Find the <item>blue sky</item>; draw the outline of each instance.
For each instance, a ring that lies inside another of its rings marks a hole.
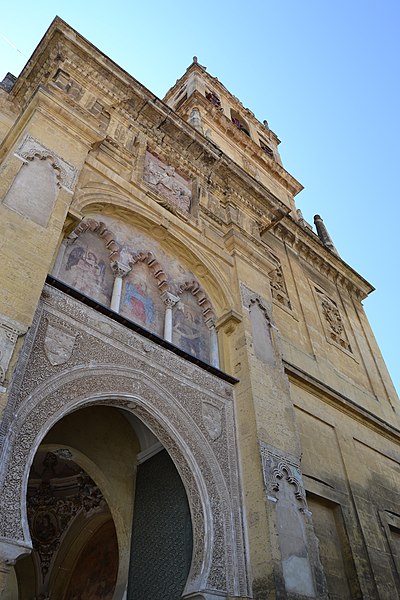
[[[280,149],[284,165],[306,188],[296,199],[307,221],[313,222],[313,214],[320,213],[342,258],[378,289],[363,303],[396,387],[400,391],[399,312],[400,283],[399,279],[398,190],[394,184],[399,168],[399,147],[400,133],[399,100],[400,2],[393,0],[334,0],[247,1],[160,2],[88,1],[7,3],[2,10],[0,25],[0,78],[9,70],[17,76],[56,13],[161,98],[191,62],[193,55],[260,119],[266,119],[282,141]]]

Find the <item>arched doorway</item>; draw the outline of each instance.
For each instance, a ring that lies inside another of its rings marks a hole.
[[[157,439],[146,426],[129,412],[118,408],[95,405],[77,410],[59,420],[49,431],[38,448],[31,467],[27,491],[27,513],[33,548],[32,555],[17,562],[18,600],[58,598],[57,600],[140,600],[144,597],[161,597],[172,600],[181,596],[189,573],[192,553],[192,528],[189,506],[184,487],[172,459]]]
[[[185,354],[155,337],[150,338],[97,309],[53,286],[46,285],[34,323],[27,335],[18,380],[6,410],[3,425],[4,439],[0,469],[0,562],[6,571],[21,555],[30,553],[32,542],[26,511],[26,497],[30,471],[37,451],[44,443],[48,451],[68,449],[75,461],[101,490],[112,516],[118,541],[119,565],[114,600],[123,600],[129,576],[135,472],[138,455],[158,442],[166,449],[182,480],[189,504],[193,533],[192,558],[188,577],[182,595],[187,598],[246,597],[250,590],[247,572],[247,559],[236,436],[232,378],[203,365],[197,365]],[[131,419],[143,424],[152,435],[153,442],[141,438]],[[51,348],[61,344],[60,360],[54,361]]]

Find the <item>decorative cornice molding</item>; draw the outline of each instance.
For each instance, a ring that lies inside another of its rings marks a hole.
[[[339,286],[360,301],[366,298],[375,289],[368,282],[339,257],[326,248],[313,232],[306,230],[295,222],[288,214],[287,216],[273,227],[271,233],[291,248],[303,259],[310,265],[328,279]]]
[[[165,154],[172,157],[174,153],[189,176],[203,178],[212,175],[212,179],[217,178],[215,183],[224,189],[229,179],[231,187],[236,187],[243,203],[247,205],[251,196],[260,204],[260,214],[270,210],[274,213],[279,209],[286,211],[287,207],[264,186],[253,178],[240,166],[228,157],[209,140],[185,121],[141,84],[93,47],[58,18],[52,25],[14,86],[13,93],[16,98],[24,97],[23,105],[33,95],[39,85],[46,86],[46,93],[67,105],[69,110],[74,107],[81,110],[80,119],[93,119],[93,116],[79,100],[69,96],[49,80],[57,71],[60,61],[71,77],[77,77],[80,85],[89,87],[92,95],[100,97],[102,105],[112,119],[119,113],[122,118],[148,137],[158,149],[162,146]],[[52,64],[50,59],[59,61],[51,69],[36,68],[44,62],[48,67]]]

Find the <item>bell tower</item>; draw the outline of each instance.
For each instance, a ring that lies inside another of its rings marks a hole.
[[[280,142],[279,138],[270,128],[266,119],[261,123],[250,109],[244,107],[240,100],[228,91],[226,87],[215,77],[211,76],[195,57],[185,73],[167,93],[164,98],[164,102],[195,128],[218,148],[238,164],[252,177],[269,188],[295,214],[294,196],[303,189],[302,185],[284,169],[278,149]]]

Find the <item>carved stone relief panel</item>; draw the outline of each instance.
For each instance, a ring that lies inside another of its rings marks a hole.
[[[12,210],[28,218],[35,223],[46,228],[58,194],[58,188],[63,188],[72,194],[78,170],[48,149],[31,136],[26,135],[14,155],[22,161],[22,165],[4,199],[3,203]]]
[[[300,467],[294,460],[277,452],[276,450],[270,449],[265,443],[260,442],[264,481],[268,499],[274,502],[277,500],[281,482],[285,477],[288,482],[294,486],[293,493],[298,502],[298,509],[302,512],[307,511],[306,497]]]
[[[71,192],[73,192],[78,173],[77,169],[62,158],[58,156],[55,152],[47,148],[37,140],[30,135],[26,135],[19,146],[15,154],[19,159],[26,161],[31,161],[35,158],[44,159],[50,158],[52,161],[52,166],[56,172],[57,186],[62,187]]]
[[[282,267],[279,260],[275,257],[277,264],[275,269],[271,270],[268,275],[269,275],[272,298],[285,307],[291,310],[292,308],[287,289],[283,272]]]
[[[311,283],[316,300],[321,320],[327,340],[338,347],[347,352],[352,353],[352,349],[345,328],[343,319],[337,303],[329,297],[325,291]]]
[[[315,588],[309,555],[305,519],[310,516],[307,506],[300,468],[294,461],[272,449],[268,448],[266,444],[261,442],[260,446],[267,499],[274,504],[281,556],[283,577],[287,591],[309,597],[315,597]]]
[[[26,327],[4,315],[0,315],[0,386],[4,385],[7,371],[18,337],[26,333],[27,329]]]
[[[271,303],[263,299],[251,290],[242,283],[240,285],[243,306],[248,310],[252,329],[253,343],[254,351],[257,358],[266,364],[273,366],[277,364],[277,353],[276,340],[272,330],[273,326],[272,321],[272,316]]]
[[[206,591],[211,594],[248,597],[250,593],[247,570],[244,526],[241,508],[241,491],[237,455],[232,386],[226,382],[55,289],[46,286],[26,342],[6,411],[3,430],[5,435],[0,464],[0,537],[11,540],[22,540],[29,545],[31,541],[27,526],[23,496],[31,462],[42,439],[51,426],[65,415],[82,407],[97,404],[116,406],[134,413],[152,432],[168,451],[176,466],[184,484],[191,509],[194,538],[192,567],[185,591],[186,595]],[[62,349],[58,353],[54,347],[58,340]]]
[[[60,365],[66,363],[71,357],[75,345],[77,334],[72,333],[67,329],[66,329],[60,324],[59,326],[55,326],[48,322],[44,341],[44,353],[52,366]]]
[[[4,205],[34,222],[42,227],[46,227],[50,217],[57,195],[57,190],[55,174],[49,160],[43,159],[30,162],[23,163],[4,199]]]
[[[191,191],[191,182],[180,175],[173,166],[164,163],[157,157],[153,154],[147,151],[145,157],[144,172],[143,177],[146,184],[164,198],[166,202],[165,207],[174,212],[174,208],[183,213],[189,213],[191,205],[192,192]]]

